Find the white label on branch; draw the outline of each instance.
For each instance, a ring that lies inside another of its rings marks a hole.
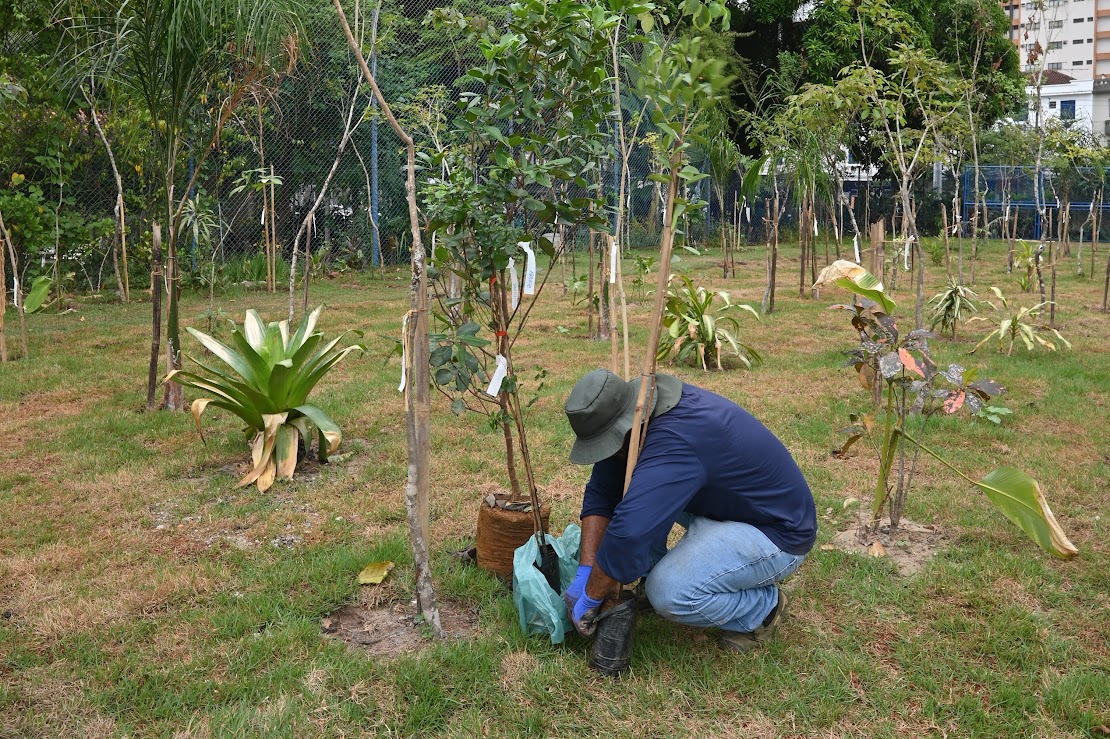
[[[859,237],[858,233],[853,235],[853,245],[854,249],[855,261],[858,265],[861,261],[859,246]]]
[[[751,211],[750,206],[745,206],[744,209],[747,224],[751,224]]]
[[[511,279],[511,302],[512,310],[516,310],[519,304],[519,281],[515,263],[515,259],[510,257],[508,264],[508,269]]]
[[[609,277],[609,283],[614,285],[616,281],[617,261],[617,252],[615,239],[611,235],[607,235],[607,240],[609,247],[610,254]]]
[[[816,218],[814,220],[814,234],[815,238],[819,236],[818,226],[818,222]]]
[[[912,233],[906,241],[904,252],[904,269],[909,272],[910,266],[909,262],[910,252],[911,245],[914,240]]]
[[[839,243],[840,239],[838,226],[834,220],[833,226],[834,230],[834,241]]]
[[[526,254],[526,263],[524,276],[523,295],[533,295],[535,291],[536,265],[535,254],[529,242],[518,242],[518,246],[524,250]]]
[[[406,349],[407,345],[407,324],[409,319],[409,315],[407,312],[403,318],[401,335],[402,337],[402,363],[400,381],[398,388],[398,392],[403,392],[406,385],[407,353]]]
[[[489,384],[486,390],[486,394],[492,396],[496,396],[500,391],[501,386],[507,374],[507,359],[499,353],[496,358],[497,367],[492,376]]]

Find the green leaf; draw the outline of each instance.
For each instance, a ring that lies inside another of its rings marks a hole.
[[[320,436],[318,454],[321,462],[326,462],[328,456],[336,451],[342,440],[342,434],[340,428],[322,409],[310,404],[303,404],[291,410],[306,416],[317,427]]]
[[[823,269],[813,287],[820,287],[830,284],[834,284],[856,294],[878,303],[887,314],[892,314],[896,307],[896,303],[886,295],[881,281],[861,266],[847,260],[837,260],[830,265]]]
[[[1073,545],[1057,522],[1036,480],[1020,470],[1009,468],[999,468],[986,475],[981,481],[974,483],[982,490],[996,507],[1040,546],[1051,554],[1069,560],[1078,554],[1078,549]]]
[[[24,301],[24,313],[34,313],[41,309],[49,293],[53,281],[50,277],[44,276],[40,276],[35,278],[29,291]]]

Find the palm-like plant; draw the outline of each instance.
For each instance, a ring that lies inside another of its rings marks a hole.
[[[696,285],[686,276],[672,274],[662,321],[665,330],[658,352],[658,359],[672,357],[672,361],[698,365],[706,372],[711,363],[722,370],[722,351],[727,345],[745,367],[750,368],[761,361],[761,356],[753,347],[738,340],[740,329],[738,321],[732,316],[724,314],[735,309],[745,310],[759,320],[759,314],[749,305],[733,303],[727,291],[712,291]],[[682,283],[676,287],[673,283],[676,277]]]
[[[930,303],[935,305],[931,320],[931,330],[935,331],[939,324],[942,332],[948,332],[955,340],[957,325],[965,319],[969,313],[977,312],[976,301],[978,296],[967,287],[959,284],[956,280],[950,279],[945,289],[931,298]]]
[[[318,458],[323,462],[337,449],[343,437],[338,425],[319,407],[307,403],[307,396],[322,377],[347,355],[364,347],[356,343],[337,350],[342,335],[325,344],[322,333],[313,330],[322,311],[322,305],[306,317],[296,332],[290,335],[288,321],[264,323],[256,311],[247,310],[243,327],[233,326],[231,347],[191,327],[186,328],[205,348],[229,367],[231,371],[214,368],[191,356],[184,355],[209,375],[180,370],[172,371],[165,379],[214,395],[192,402],[191,410],[202,440],[201,416],[209,405],[230,411],[246,423],[246,433],[251,436],[252,470],[236,484],[241,487],[255,482],[262,493],[277,479],[290,479],[294,475],[301,439],[309,445],[313,429],[318,435]]]
[[[1030,307],[1013,308],[1000,290],[992,285],[991,290],[999,301],[998,305],[990,301],[985,301],[998,313],[998,327],[980,341],[971,353],[977,351],[982,345],[995,338],[998,340],[998,352],[1002,354],[1005,343],[1010,342],[1006,352],[1007,356],[1011,355],[1016,342],[1020,339],[1026,347],[1027,351],[1032,351],[1038,344],[1051,351],[1057,350],[1061,345],[1071,349],[1071,345],[1056,329],[1038,326],[1035,322],[1048,302],[1042,302]],[[989,320],[977,316],[968,321]],[[1056,338],[1043,336],[1048,331]]]

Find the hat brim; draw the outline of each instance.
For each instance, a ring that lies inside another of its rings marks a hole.
[[[569,456],[571,462],[577,464],[594,464],[615,455],[623,446],[625,437],[632,427],[636,401],[640,385],[640,377],[628,382],[633,391],[629,395],[629,400],[611,425],[599,434],[589,438],[576,438]],[[679,378],[669,375],[657,373],[652,402],[651,418],[655,418],[670,410],[677,405],[681,396],[682,382]]]

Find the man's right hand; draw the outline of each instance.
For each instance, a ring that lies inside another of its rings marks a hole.
[[[571,621],[575,628],[582,636],[589,637],[593,636],[597,628],[596,622],[604,599],[595,599],[583,592],[570,610]]]

